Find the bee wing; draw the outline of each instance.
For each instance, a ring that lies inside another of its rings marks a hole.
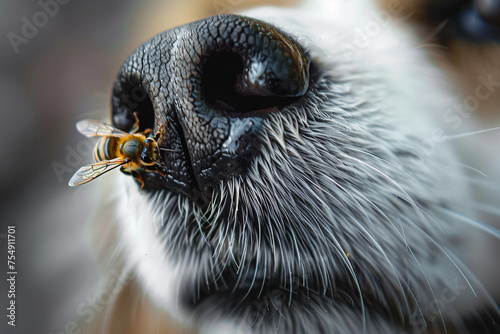
[[[69,186],[76,186],[84,184],[91,181],[107,172],[108,172],[126,163],[126,160],[121,158],[118,158],[110,160],[102,161],[82,167],[74,174],[69,182]]]
[[[109,124],[100,121],[87,119],[86,120],[82,120],[76,123],[76,127],[79,132],[88,137],[102,136],[115,137],[123,137],[131,135],[127,133],[116,128]]]

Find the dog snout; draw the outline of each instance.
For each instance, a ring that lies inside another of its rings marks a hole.
[[[244,174],[255,156],[259,151],[259,130],[266,116],[296,102],[307,90],[309,82],[309,57],[299,44],[280,30],[263,22],[237,15],[222,15],[187,24],[164,32],[154,37],[136,50],[124,63],[114,84],[112,105],[113,123],[117,127],[128,132],[133,126],[135,113],[139,119],[139,132],[149,128],[159,129],[163,125],[158,145],[170,151],[162,151],[163,161],[157,173],[145,172],[141,175],[145,188],[158,189],[162,188],[177,191],[206,200],[210,198],[218,183],[232,176]]]

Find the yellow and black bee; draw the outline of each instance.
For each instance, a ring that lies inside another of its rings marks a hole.
[[[76,125],[79,132],[88,137],[102,137],[98,142],[94,150],[94,155],[95,163],[82,167],[75,173],[69,182],[69,186],[76,186],[84,184],[91,181],[109,171],[121,166],[123,172],[132,174],[139,169],[148,169],[148,167],[153,167],[161,162],[160,149],[157,143],[161,128],[154,137],[147,137],[151,134],[152,130],[148,129],[142,133],[136,132],[138,127],[134,126],[135,130],[130,133],[125,132],[103,122],[94,120],[81,120]]]

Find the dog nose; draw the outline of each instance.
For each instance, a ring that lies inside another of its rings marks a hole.
[[[141,181],[146,189],[170,189],[194,196],[209,198],[219,182],[246,172],[252,160],[259,152],[259,131],[262,123],[269,114],[280,111],[285,107],[293,104],[306,93],[309,82],[309,59],[302,47],[286,34],[271,25],[246,17],[234,15],[221,15],[212,17],[171,29],[154,37],[136,50],[124,63],[115,82],[112,99],[112,113],[113,125],[128,132],[133,126],[135,112],[139,120],[139,132],[149,128],[162,129],[158,142],[160,146],[170,151],[162,151],[163,161],[156,171],[141,171]]]

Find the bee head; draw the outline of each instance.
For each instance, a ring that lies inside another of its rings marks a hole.
[[[141,154],[141,160],[146,164],[153,164],[159,160],[160,160],[160,155],[159,148],[156,142],[153,138],[147,138],[144,143],[144,147]]]

